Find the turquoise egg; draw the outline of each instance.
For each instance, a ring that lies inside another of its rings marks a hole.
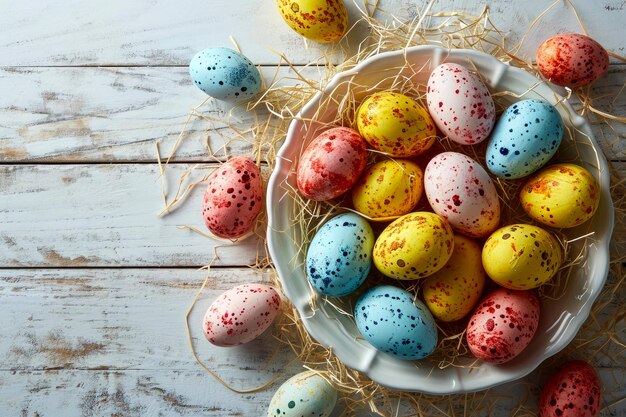
[[[189,67],[190,76],[197,87],[210,96],[220,100],[240,102],[253,98],[260,90],[262,85],[260,73],[253,63],[240,53],[231,49],[230,48],[208,48],[196,54],[191,61]]]
[[[381,285],[369,289],[359,297],[356,303],[354,315],[357,326],[362,336],[377,349],[400,359],[407,360],[421,359],[429,355],[435,350],[438,340],[437,328],[434,320],[428,308],[410,293],[398,287],[387,285]]]
[[[324,224],[318,231],[311,242],[307,253],[306,262],[307,277],[312,286],[320,293],[332,296],[342,296],[352,293],[363,283],[370,271],[372,262],[372,252],[375,241],[373,230],[367,220],[354,213],[348,212],[334,217]]]
[[[487,146],[486,161],[489,171],[499,177],[507,179],[516,179],[524,177],[536,171],[548,162],[556,152],[561,142],[564,128],[562,120],[556,108],[545,101],[533,99],[528,99],[516,103],[508,107],[502,114],[497,122]]]
[[[305,416],[328,417],[334,409],[337,398],[337,391],[322,377],[311,371],[307,371],[296,375],[285,382],[278,389],[270,402],[269,408],[267,413],[268,417],[298,417]]]

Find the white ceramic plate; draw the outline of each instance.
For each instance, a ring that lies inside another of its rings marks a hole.
[[[339,313],[311,290],[306,279],[302,256],[297,254],[295,241],[299,239],[291,228],[294,203],[290,189],[295,189],[295,169],[301,150],[323,130],[321,122],[333,120],[338,104],[346,95],[348,85],[358,101],[374,92],[390,88],[382,81],[401,72],[400,77],[411,78],[414,83],[425,85],[432,69],[443,62],[452,62],[475,68],[494,91],[509,91],[520,95],[535,87],[523,98],[542,98],[554,104],[561,99],[544,83],[525,71],[509,66],[486,54],[469,50],[447,50],[432,46],[420,46],[401,51],[383,53],[364,61],[351,70],[339,74],[301,110],[290,126],[286,140],[279,153],[276,166],[269,181],[267,199],[269,220],[268,235],[269,251],[278,272],[286,295],[296,307],[307,330],[322,345],[329,347],[346,366],[365,373],[374,381],[393,389],[441,394],[471,392],[484,389],[521,378],[535,369],[542,361],[563,349],[573,338],[587,317],[593,302],[603,287],[608,271],[610,237],[613,229],[613,207],[610,195],[608,165],[585,119],[575,114],[567,101],[557,106],[567,128],[575,127],[574,142],[565,135],[559,153],[561,159],[576,160],[580,154],[579,163],[589,170],[599,182],[602,194],[599,208],[592,220],[568,232],[572,237],[595,232],[587,242],[587,260],[573,270],[564,293],[558,302],[543,303],[540,323],[535,337],[522,354],[507,364],[496,366],[483,363],[475,369],[449,367],[440,369],[425,361],[403,361],[378,351],[361,337],[352,319]],[[310,121],[322,102],[326,103],[322,116],[315,121]],[[316,309],[311,308],[311,299],[316,298]]]

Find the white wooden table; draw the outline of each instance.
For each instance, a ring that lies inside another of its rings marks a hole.
[[[175,227],[182,224],[203,228],[199,207],[202,190],[196,189],[189,201],[173,214],[160,220],[156,215],[162,205],[154,144],[160,138],[162,149],[168,150],[174,143],[189,110],[205,98],[190,82],[186,65],[195,52],[208,46],[231,46],[229,35],[233,35],[246,55],[271,75],[280,59],[271,49],[284,52],[294,65],[304,65],[320,55],[315,48],[306,49],[302,39],[281,22],[273,1],[163,0],[21,0],[0,0],[0,349],[0,416],[263,416],[275,388],[253,394],[236,395],[221,386],[196,365],[187,347],[183,314],[205,274],[197,268],[210,262],[216,242]],[[235,349],[218,349],[199,342],[199,354],[221,377],[236,386],[251,386],[283,371],[289,357],[280,358],[266,369],[265,364],[275,349],[267,334],[258,342]],[[256,258],[257,242],[249,239],[241,245],[220,249],[208,287],[191,321],[198,324],[203,310],[217,294],[239,283],[264,279],[246,267]],[[590,33],[607,48],[624,55],[625,2],[618,0],[574,1]],[[516,39],[549,1],[492,0],[489,5],[494,22]],[[579,31],[575,18],[563,1],[539,23],[527,39],[524,53],[530,57],[542,39],[555,32]],[[194,163],[207,161],[202,124],[197,124],[171,164],[172,178]],[[622,88],[626,67],[613,63],[609,75],[596,86],[598,94]],[[404,19],[415,16],[415,2],[407,0],[381,0],[380,7]],[[440,0],[434,10],[462,9],[477,12],[483,8],[470,1]],[[626,172],[626,146],[619,142],[608,154]],[[613,111],[624,116],[626,105],[623,94]],[[216,116],[225,115],[220,103],[212,103],[211,111]],[[606,369],[624,375],[623,369],[609,362]],[[298,370],[297,363],[286,370],[283,380]],[[626,404],[612,410],[624,416]],[[249,150],[237,147],[232,153],[244,153]]]

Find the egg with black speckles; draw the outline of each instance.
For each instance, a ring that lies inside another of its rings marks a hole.
[[[518,290],[526,290],[538,287],[549,281],[557,272],[563,261],[563,252],[558,241],[551,233],[537,226],[526,224],[514,224],[499,229],[489,236],[483,247],[482,256],[483,266],[488,276],[496,283],[506,288]]]
[[[496,124],[487,146],[486,159],[487,168],[496,176],[506,179],[516,179],[524,177],[536,171],[546,164],[556,152],[561,142],[564,129],[563,123],[560,115],[556,108],[543,100],[529,99],[512,104],[504,111]]]
[[[488,174],[478,162],[463,154],[455,152],[444,152],[432,158],[425,169],[424,180],[424,186],[427,198],[434,211],[448,221],[454,230],[471,237],[484,237],[490,234],[498,227],[500,220],[500,205],[498,195],[494,184]]]
[[[521,353],[532,340],[537,330],[540,316],[540,302],[537,296],[531,291],[515,291],[501,288],[492,292],[481,301],[470,318],[466,331],[466,339],[470,350],[473,355],[483,361],[494,364],[503,364],[513,359]]]
[[[360,296],[355,305],[354,315],[357,327],[362,336],[373,346],[379,350],[400,359],[407,360],[421,359],[428,356],[435,350],[438,340],[437,328],[434,320],[427,307],[412,294],[400,288],[388,285],[381,285],[369,289]]]
[[[600,197],[600,190],[598,184],[589,171],[582,167],[574,164],[556,164],[543,169],[531,177],[520,190],[520,200],[523,208],[532,219],[551,227],[566,228],[576,227],[592,218],[598,208]]]
[[[332,296],[344,296],[353,292],[363,283],[370,271],[372,260],[372,251],[375,239],[373,230],[366,219],[354,213],[347,212],[334,217],[327,222],[317,231],[308,248],[306,259],[306,267],[307,277],[312,286],[320,293]]]
[[[430,75],[427,86],[427,103],[430,114],[441,131],[451,140],[459,144],[468,145],[479,143],[485,140],[492,131],[496,118],[495,106],[490,92],[478,76],[461,65],[453,63],[444,63],[435,68]]]
[[[338,41],[344,34],[348,28],[348,14],[345,6],[343,0],[276,0],[280,15],[291,29],[308,39],[318,42],[324,43]]]
[[[591,365],[581,360],[573,360],[565,363],[554,373],[550,376],[543,387],[539,400],[539,417],[597,417],[602,409],[601,402],[601,385],[597,373]]]
[[[247,343],[259,336],[270,326],[279,313],[281,301],[280,296],[273,287],[262,284],[243,284],[222,293],[210,306],[206,312],[203,322],[203,329],[206,339],[214,345],[224,347],[235,346]]]
[[[591,38],[581,34],[567,33],[553,36],[545,40],[539,47],[536,54],[536,62],[541,73],[554,84],[574,88],[590,84],[607,73],[609,66],[609,57],[607,51],[597,42]]]
[[[442,216],[429,212],[413,212],[405,215],[397,219],[386,227],[376,240],[373,251],[373,260],[376,267],[380,272],[389,277],[404,280],[411,280],[424,278],[443,268],[450,258],[454,248],[453,231],[449,224]]]
[[[293,376],[282,384],[271,399],[267,413],[267,417],[329,417],[334,409],[337,398],[337,392],[334,387],[327,382],[323,377],[312,371],[306,371]]]
[[[204,49],[196,54],[192,59],[189,65],[189,72],[192,80],[197,87],[210,96],[220,100],[236,102],[248,101],[256,96],[262,88],[261,76],[258,70],[250,60],[240,53],[228,48],[217,47]]]
[[[436,138],[436,131],[434,122],[428,112],[420,105],[412,99],[402,94],[389,91],[383,91],[372,95],[365,99],[357,110],[357,122],[358,130],[366,141],[375,149],[391,156],[400,158],[416,156],[428,150],[433,144]]]

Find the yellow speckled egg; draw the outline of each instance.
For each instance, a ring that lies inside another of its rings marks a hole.
[[[556,164],[542,170],[528,180],[520,192],[520,198],[523,208],[530,217],[539,222],[549,226],[560,228],[569,228],[582,224],[591,218],[598,207],[600,196],[599,188],[595,178],[585,169],[575,164]]]
[[[487,275],[498,284],[509,289],[520,290],[526,290],[538,287],[550,280],[556,273],[563,261],[563,256],[560,244],[552,234],[539,227],[526,224],[513,224],[497,230],[485,242],[482,253],[482,262]]]
[[[344,34],[348,26],[348,17],[347,10],[342,0],[277,0],[277,4],[280,13],[285,22],[296,32],[306,38],[319,42],[333,42],[339,40]]]
[[[442,268],[448,261],[453,251],[454,245],[454,237],[451,227],[444,218],[436,214],[428,212],[417,212],[407,214],[399,218],[386,227],[375,242],[373,253],[373,261],[378,270],[388,277],[405,280],[419,279],[429,276]]]
[[[395,157],[410,157],[418,155],[424,152],[432,146],[435,140],[436,131],[434,122],[427,111],[413,100],[405,95],[388,91],[384,91],[375,94],[367,98],[361,105],[357,111],[357,122],[358,130],[366,141],[375,149]]]
[[[426,279],[422,287],[423,296],[425,303],[436,318],[446,322],[458,320],[470,313],[480,298],[485,282],[485,274],[481,260],[481,247],[475,240],[461,235],[454,235],[454,250],[451,257],[442,269]]]
[[[371,218],[379,218],[402,215],[410,212],[420,199],[423,191],[423,172],[417,164],[407,160],[385,160],[376,163],[368,168],[361,177],[353,189],[352,194],[352,199],[355,209],[361,213]]]

